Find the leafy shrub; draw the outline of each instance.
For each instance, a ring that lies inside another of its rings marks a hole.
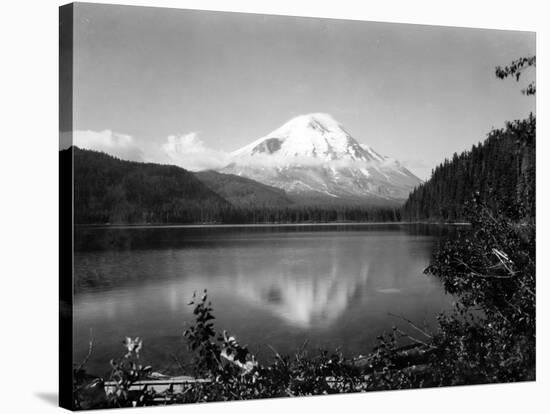
[[[470,205],[470,213],[473,229],[472,233],[463,235],[455,240],[446,242],[437,250],[427,272],[441,278],[447,291],[457,296],[458,300],[456,313],[439,316],[439,331],[433,340],[436,351],[432,363],[441,385],[500,382],[531,380],[535,379],[535,350],[536,340],[535,321],[536,289],[535,268],[535,225],[520,225],[502,216],[495,216],[483,205],[475,202]]]
[[[149,405],[154,393],[146,388],[136,391],[131,389],[132,385],[141,380],[147,379],[152,371],[152,366],[143,366],[139,360],[139,353],[142,347],[143,342],[139,337],[133,338],[127,337],[123,343],[126,353],[117,360],[111,359],[110,363],[112,368],[110,379],[115,384],[115,388],[114,392],[108,395],[107,401],[109,406],[113,407],[138,406]]]

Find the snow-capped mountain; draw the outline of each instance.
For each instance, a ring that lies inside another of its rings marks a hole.
[[[331,115],[316,113],[296,117],[269,134],[236,151],[231,154],[231,163],[221,171],[247,177],[265,184],[284,189],[291,195],[299,196],[331,198],[333,201],[355,199],[368,199],[382,201],[397,201],[406,199],[410,191],[422,181],[395,160],[381,155],[367,145],[358,143]]]

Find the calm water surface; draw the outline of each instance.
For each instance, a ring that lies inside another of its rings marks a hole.
[[[291,352],[308,340],[308,348],[313,350],[319,347],[340,348],[347,354],[367,353],[372,347],[378,335],[395,325],[407,328],[405,323],[391,314],[403,315],[421,325],[434,326],[436,314],[451,307],[452,297],[445,294],[438,280],[423,274],[438,238],[451,236],[459,230],[452,226],[388,224],[379,225],[218,228],[76,228],[75,235],[74,362],[80,362],[87,354],[90,335],[94,338],[94,350],[88,365],[89,371],[103,375],[109,370],[109,359],[122,354],[121,342],[125,336],[141,336],[144,341],[143,359],[157,370],[175,373],[174,357],[185,362],[188,356],[182,336],[185,325],[192,321],[192,308],[188,305],[193,293],[207,289],[213,304],[217,327],[233,334],[261,358],[271,357],[267,343],[279,352]]]

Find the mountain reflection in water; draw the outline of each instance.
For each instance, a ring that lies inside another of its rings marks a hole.
[[[192,321],[192,308],[187,305],[194,291],[208,290],[214,309],[217,326],[230,332],[253,349],[269,344],[281,352],[290,352],[308,338],[312,346],[342,347],[344,351],[356,353],[369,351],[377,336],[400,322],[388,314],[403,314],[421,324],[433,325],[436,314],[449,306],[451,298],[445,295],[438,281],[423,274],[423,269],[427,266],[434,243],[440,236],[457,231],[449,228],[391,225],[332,228],[188,229],[184,228],[142,229],[79,229],[76,234],[75,273],[75,362],[85,356],[91,328],[96,345],[90,364],[98,370],[120,352],[120,339],[128,334],[145,338],[144,357],[158,367],[172,364],[170,354],[175,349],[184,350],[181,334],[185,324]]]
[[[320,270],[314,274],[308,273],[306,266],[281,266],[259,276],[252,278],[245,274],[238,274],[234,288],[237,294],[261,308],[270,310],[273,314],[292,325],[305,328],[316,327],[326,327],[336,320],[348,307],[350,300],[361,293],[361,288],[366,285],[369,275],[368,264],[362,264],[356,273],[341,274],[341,269],[335,262],[330,269]]]

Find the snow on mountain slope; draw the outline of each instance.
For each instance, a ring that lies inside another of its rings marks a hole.
[[[325,161],[368,161],[376,158],[366,150],[346,132],[340,124],[327,114],[311,114],[296,117],[266,136],[234,152],[231,156],[238,157],[260,155],[268,155],[289,161],[294,158],[303,157]]]
[[[381,155],[367,145],[360,144],[335,120],[330,115],[317,113],[298,116],[267,135],[236,151],[231,154],[231,163],[220,171],[244,176],[269,185],[283,189],[292,195],[321,197],[346,200],[351,199],[374,199],[391,201],[404,200],[412,189],[422,181],[396,161]]]

